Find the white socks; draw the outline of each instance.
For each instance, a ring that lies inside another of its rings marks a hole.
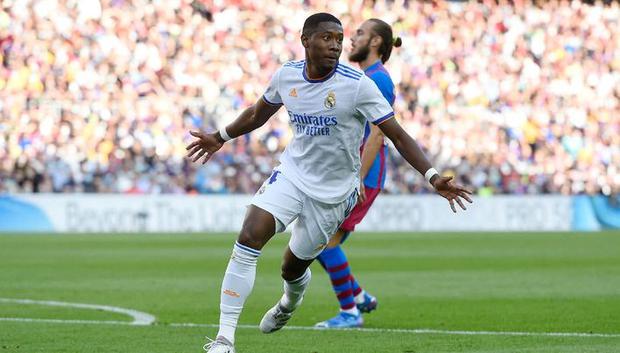
[[[339,310],[342,312],[344,312],[352,315],[359,316],[360,314],[360,313],[359,309],[355,306],[353,308],[344,310],[342,309]]]
[[[238,320],[246,299],[252,291],[256,274],[256,264],[261,252],[236,242],[222,283],[220,307],[220,325],[218,335],[227,339],[230,343],[234,344],[234,336]]]
[[[364,297],[364,296],[366,292],[363,289],[359,294],[354,297],[354,301],[356,304],[360,304],[364,303],[365,298]]]
[[[283,309],[288,312],[294,311],[301,303],[302,299],[306,289],[311,279],[311,273],[310,268],[307,268],[304,274],[300,277],[292,281],[284,281],[284,294],[280,300],[280,304]]]
[[[253,287],[256,274],[256,267],[258,258],[261,252],[236,242],[222,282],[220,308],[220,323],[218,337],[222,337],[234,344],[234,338],[238,320],[244,305],[245,301],[251,292]],[[290,312],[294,311],[301,303],[306,289],[311,279],[311,272],[309,267],[301,277],[292,281],[284,281],[284,294],[280,300],[280,305],[283,310]]]

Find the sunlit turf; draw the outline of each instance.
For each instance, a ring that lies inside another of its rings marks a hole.
[[[318,352],[620,352],[620,232],[598,233],[385,233],[355,233],[345,245],[354,274],[365,288],[379,299],[379,310],[365,316],[365,327],[381,329],[429,329],[451,331],[527,332],[533,334],[522,336],[431,334],[425,333],[285,330],[265,336],[255,328],[238,329],[236,349],[238,353]],[[154,235],[0,235],[0,298],[47,300],[115,306],[143,311],[156,316],[158,322],[154,326],[0,321],[0,352],[200,352],[207,336],[213,337],[217,330],[212,327],[175,327],[171,323],[217,324],[219,312],[219,289],[234,239],[234,234],[158,234]],[[263,314],[281,296],[282,286],[279,272],[282,251],[289,237],[279,234],[264,250],[260,259],[255,287],[241,317],[240,324],[257,325]],[[338,307],[327,278],[319,264],[312,266],[313,279],[303,305],[290,322],[290,326],[311,326],[336,314]],[[0,303],[0,317],[68,320],[129,321],[129,316],[101,311],[28,304]],[[611,337],[551,337],[533,335],[547,332],[568,333],[607,333]]]

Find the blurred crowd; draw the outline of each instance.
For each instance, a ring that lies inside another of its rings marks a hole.
[[[346,46],[341,60],[346,61],[350,35],[366,18],[377,17],[389,22],[403,41],[386,65],[396,83],[396,112],[401,123],[421,144],[437,169],[453,174],[479,194],[578,193],[615,193],[620,187],[620,7],[617,2],[589,5],[575,1],[542,1],[535,4],[523,1],[441,2],[393,1],[181,0],[3,0],[0,11],[0,192],[220,193],[253,193],[270,173],[291,136],[284,108],[261,129],[228,144],[206,165],[192,164],[184,157],[190,129],[212,130],[227,124],[261,96],[273,72],[285,61],[304,58],[299,36],[304,19],[313,12],[328,10],[344,22]],[[416,193],[428,190],[422,178],[390,147],[387,193]]]

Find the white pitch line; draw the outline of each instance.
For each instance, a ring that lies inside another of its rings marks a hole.
[[[359,328],[355,329],[339,329],[343,331],[365,332],[372,333],[393,333],[416,334],[462,335],[475,336],[479,335],[494,336],[533,336],[554,337],[607,338],[620,338],[620,334],[610,333],[572,333],[526,332],[482,331],[461,331],[426,329],[393,329],[371,328]],[[47,323],[66,324],[85,324],[108,325],[115,325],[134,326],[132,322],[114,321],[76,320],[44,319],[20,318],[0,318],[0,322],[4,321],[13,322]],[[182,323],[169,323],[171,324],[151,325],[151,326],[188,327],[217,328],[220,326],[216,324]],[[310,331],[320,331],[324,329],[307,326],[286,326],[283,330]],[[243,329],[258,329],[258,325],[239,325],[238,328]]]
[[[90,304],[74,303],[55,301],[48,301],[24,299],[0,298],[0,303],[32,304],[48,306],[70,307],[83,309],[98,310],[123,314],[127,315],[133,318],[133,321],[128,324],[140,326],[149,325],[155,322],[155,318],[153,315],[135,310],[111,306]]]
[[[51,319],[45,319],[23,318],[14,318],[0,317],[0,322],[18,322],[41,323],[46,323],[69,324],[84,324],[107,325],[120,325],[133,326],[134,324],[128,321],[108,321],[86,320],[73,320]]]
[[[349,329],[337,329],[341,331],[368,332],[373,333],[395,333],[418,334],[433,334],[456,335],[482,335],[505,336],[536,336],[559,337],[592,337],[615,338],[620,338],[620,334],[610,333],[612,334],[598,333],[565,333],[543,332],[521,332],[499,331],[469,331],[447,330],[425,329],[410,329],[366,328],[351,328]],[[179,327],[194,327],[219,328],[219,325],[215,324],[178,323],[172,323],[168,326]],[[317,331],[322,331],[326,329],[307,326],[286,326],[282,329],[288,330]],[[238,328],[249,329],[258,329],[259,325],[238,325]]]

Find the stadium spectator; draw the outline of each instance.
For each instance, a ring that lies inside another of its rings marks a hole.
[[[339,17],[348,31],[367,18],[378,17],[394,24],[395,32],[406,44],[387,64],[397,86],[395,108],[404,127],[425,146],[434,165],[459,175],[463,184],[474,186],[480,195],[543,193],[618,193],[620,189],[620,9],[618,3],[588,5],[575,1],[525,2],[473,2],[361,1],[248,1],[155,1],[137,0],[41,1],[3,0],[0,17],[0,192],[222,193],[252,193],[269,174],[289,136],[285,111],[249,137],[227,145],[212,164],[196,168],[184,160],[185,132],[195,128],[214,129],[232,120],[241,108],[255,101],[279,63],[303,57],[296,40],[301,30],[295,26],[316,9],[327,9]],[[391,152],[386,193],[426,193],[426,183]]]

